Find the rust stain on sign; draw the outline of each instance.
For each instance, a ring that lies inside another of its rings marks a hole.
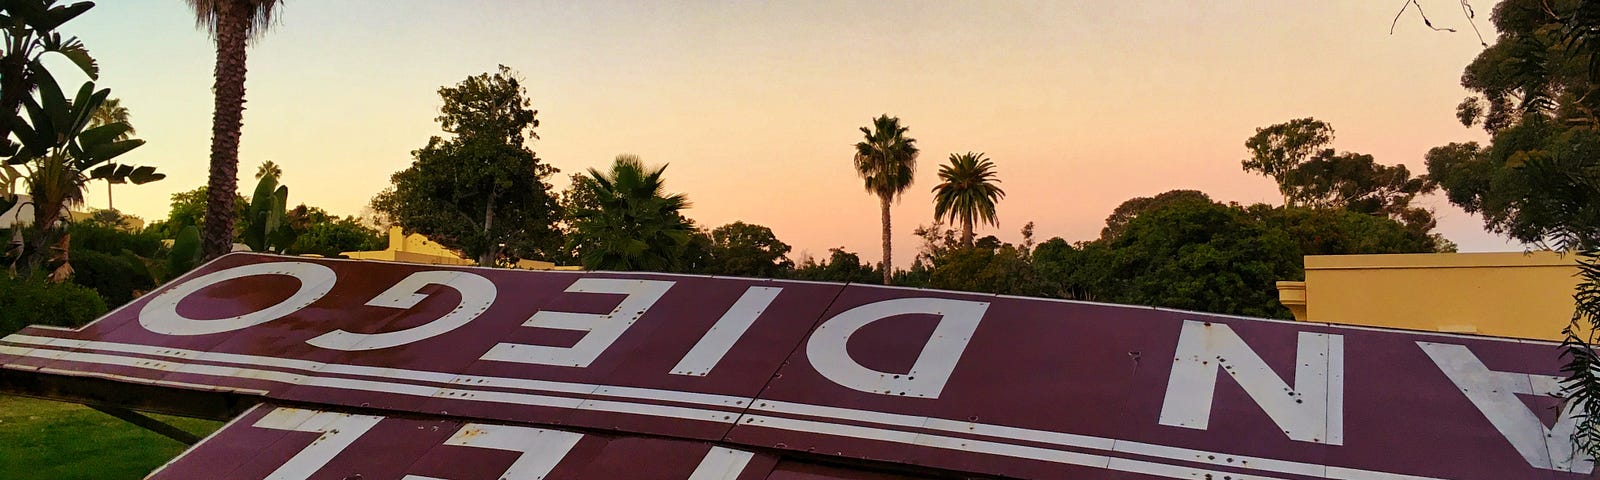
[[[248,429],[237,423],[184,461],[216,463],[200,453],[256,444],[259,471],[297,466],[317,479],[367,450],[403,460],[362,478],[457,478],[433,467],[471,459],[512,458],[534,443],[582,457],[595,437],[624,451],[657,449],[644,435],[706,449],[690,458],[770,458],[769,478],[804,478],[811,464],[779,474],[792,458],[925,473],[1033,478],[1582,479],[1592,465],[1566,442],[1572,423],[1554,397],[1560,366],[1551,343],[1261,320],[1138,307],[872,286],[678,275],[493,270],[236,254],[223,257],[77,331],[33,327],[0,340],[0,385],[36,389],[44,379],[74,378],[317,406],[320,413],[257,411]],[[319,452],[337,452],[316,469],[294,459],[313,441]],[[552,473],[583,462],[560,460]]]

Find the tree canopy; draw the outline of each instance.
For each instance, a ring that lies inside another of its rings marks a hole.
[[[1403,165],[1385,165],[1377,163],[1372,155],[1326,148],[1332,141],[1334,132],[1331,125],[1313,118],[1301,118],[1255,130],[1256,134],[1245,142],[1252,156],[1243,162],[1244,170],[1260,173],[1275,180],[1283,197],[1285,206],[1327,209],[1343,209],[1365,214],[1385,216],[1401,222],[1419,234],[1429,234],[1437,224],[1431,209],[1413,206],[1415,198],[1436,190],[1437,184],[1427,175],[1415,176]]]
[[[792,248],[777,238],[769,227],[736,221],[709,231],[709,240],[708,264],[704,271],[714,274],[753,277],[780,278],[794,268],[794,263],[785,256]]]
[[[1484,218],[1485,229],[1525,243],[1563,248],[1591,248],[1600,237],[1600,209],[1592,197],[1600,180],[1600,95],[1596,95],[1596,44],[1589,40],[1598,29],[1592,1],[1507,0],[1496,5],[1492,19],[1501,36],[1464,69],[1460,84],[1473,93],[1458,106],[1457,117],[1465,126],[1480,126],[1492,136],[1487,146],[1472,142],[1447,144],[1430,150],[1426,158],[1429,176],[1438,181],[1450,202]]]
[[[558,170],[540,160],[523,142],[536,136],[533,131],[539,123],[519,79],[511,69],[502,65],[497,73],[476,75],[438,91],[444,103],[437,121],[452,138],[432,137],[424,147],[413,152],[413,164],[391,177],[392,185],[372,200],[372,207],[409,231],[420,233],[447,247],[459,250],[483,265],[492,265],[503,259],[556,257],[562,242],[555,224],[561,212],[547,179]]]

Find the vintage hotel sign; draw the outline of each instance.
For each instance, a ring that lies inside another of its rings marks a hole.
[[[871,286],[678,275],[511,271],[235,254],[217,260],[77,331],[33,327],[0,340],[0,377],[73,377],[247,396],[265,402],[156,474],[161,478],[355,478],[623,478],[900,478],[853,469],[940,475],[1030,478],[1333,479],[1583,479],[1592,467],[1567,441],[1572,424],[1555,399],[1559,361],[1551,343],[1258,320],[1138,307]]]

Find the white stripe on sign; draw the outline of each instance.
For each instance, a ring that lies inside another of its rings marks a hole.
[[[395,380],[467,385],[552,393],[560,393],[657,400],[713,406],[743,407],[750,400],[744,397],[643,388],[512,378],[455,374],[441,372],[327,363],[274,357],[190,350],[123,343],[73,340],[15,334],[0,338],[0,342],[43,347],[60,347],[64,349],[88,349],[211,362],[237,364],[315,372],[386,378]]]
[[[746,414],[740,418],[729,418],[732,412],[621,401],[594,400],[460,388],[446,388],[289,373],[276,371],[192,364],[80,352],[67,352],[0,345],[0,353],[37,358],[55,358],[69,361],[225,377],[256,379],[287,384],[445,398],[465,401],[570,408],[725,423],[737,422],[749,425],[756,419],[762,419],[761,427],[863,438],[914,445],[953,439],[957,445],[974,444],[984,448],[951,448],[1029,459],[1025,452],[1045,451],[1054,453],[1033,455],[1040,460],[1077,465],[1098,466],[1092,458],[1108,459],[1100,468],[1180,478],[1203,478],[1210,470],[1180,467],[1184,475],[1150,474],[1148,462],[1125,463],[1120,458],[981,440],[974,440],[889,429]],[[794,415],[820,416],[903,427],[918,428],[1148,456],[1178,461],[1208,463],[1244,469],[1311,476],[1336,480],[1441,480],[1434,478],[1237,455],[1058,432],[824,406],[763,400],[752,405],[753,410]],[[610,388],[642,400],[677,401],[721,396],[629,387],[600,387],[594,391]],[[330,364],[322,371],[368,371],[389,377],[405,370]],[[218,353],[229,357],[235,363],[245,363],[258,357]],[[188,358],[204,359],[213,355],[208,352],[180,352]],[[1223,463],[1228,458],[1248,461],[1248,467]],[[83,347],[97,348],[104,342],[84,342]],[[17,334],[0,340],[19,343]],[[1235,479],[1259,478],[1227,473]],[[119,348],[134,349],[132,345],[115,344]],[[147,347],[153,352],[172,350]],[[157,383],[153,380],[139,379],[141,383]],[[291,363],[314,363],[295,360]]]
[[[712,447],[687,480],[736,480],[744,470],[753,457],[753,453],[721,447]]]
[[[782,289],[773,287],[750,287],[720,318],[672,370],[671,374],[695,376],[704,376],[712,370],[777,296]]]

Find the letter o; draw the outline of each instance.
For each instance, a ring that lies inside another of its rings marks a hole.
[[[275,262],[240,266],[207,274],[185,282],[160,294],[141,309],[138,319],[140,324],[149,331],[166,335],[187,336],[227,332],[257,325],[289,315],[320,299],[332,289],[337,276],[329,267],[305,262]],[[299,280],[299,288],[292,296],[272,306],[246,314],[221,319],[205,320],[187,318],[177,312],[177,305],[188,296],[213,285],[230,280],[257,275],[287,275]]]

